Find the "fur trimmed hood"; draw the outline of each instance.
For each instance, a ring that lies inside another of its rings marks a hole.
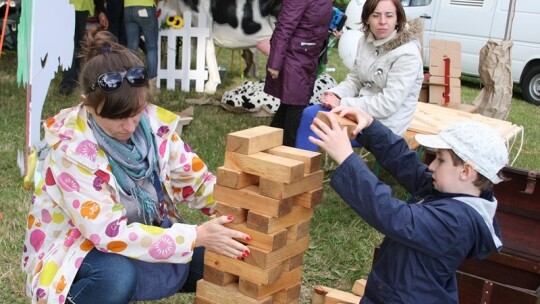
[[[408,21],[403,29],[397,33],[397,35],[391,40],[384,44],[384,50],[388,51],[392,50],[416,38],[420,37],[423,33],[423,21],[419,18],[408,20]]]

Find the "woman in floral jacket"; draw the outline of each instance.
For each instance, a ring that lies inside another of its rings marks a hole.
[[[214,212],[215,202],[212,195],[215,178],[207,169],[206,165],[174,131],[178,122],[175,114],[147,103],[148,79],[143,62],[134,54],[118,43],[110,33],[87,34],[82,51],[86,64],[81,73],[80,83],[84,92],[81,104],[61,112],[44,123],[45,135],[50,150],[43,163],[41,180],[37,186],[28,218],[22,265],[27,274],[27,294],[37,303],[126,303],[132,300],[155,299],[165,297],[181,291],[194,291],[195,282],[202,277],[204,248],[227,256],[241,259],[250,253],[246,246],[234,239],[250,239],[245,233],[226,228],[222,225],[233,220],[231,216],[217,217],[198,226],[183,223],[175,204],[182,203],[208,214]]]

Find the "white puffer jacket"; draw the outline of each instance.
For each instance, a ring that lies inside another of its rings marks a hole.
[[[415,111],[423,79],[423,64],[421,54],[421,45],[415,37],[422,34],[423,26],[420,20],[414,19],[400,32],[395,32],[385,39],[381,40],[375,40],[371,33],[367,36],[362,37],[359,42],[355,62],[353,68],[344,81],[330,91],[341,98],[341,105],[354,107],[361,109],[380,121],[398,135],[405,133]]]

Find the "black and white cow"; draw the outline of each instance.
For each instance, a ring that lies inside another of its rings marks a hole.
[[[158,5],[158,9],[163,9],[162,18],[166,18],[169,10],[181,14],[187,9],[199,14],[207,14],[208,26],[212,31],[207,42],[206,58],[209,74],[209,78],[205,86],[205,92],[214,93],[221,82],[219,74],[215,51],[215,46],[231,49],[246,49],[255,47],[268,56],[270,48],[269,43],[281,5],[281,0],[163,0]]]

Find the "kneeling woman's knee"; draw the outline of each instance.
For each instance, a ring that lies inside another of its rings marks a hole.
[[[134,295],[137,285],[137,270],[133,262],[127,257],[117,254],[107,253],[107,261],[106,263],[108,267],[103,267],[101,279],[103,281],[102,288],[104,288],[103,292],[110,295],[111,303],[121,303],[128,302]],[[117,300],[112,300],[114,298]]]
[[[313,105],[305,108],[302,114],[302,118],[308,118],[311,120],[313,120],[316,116],[319,111],[324,110],[324,109],[322,106],[318,105]]]

